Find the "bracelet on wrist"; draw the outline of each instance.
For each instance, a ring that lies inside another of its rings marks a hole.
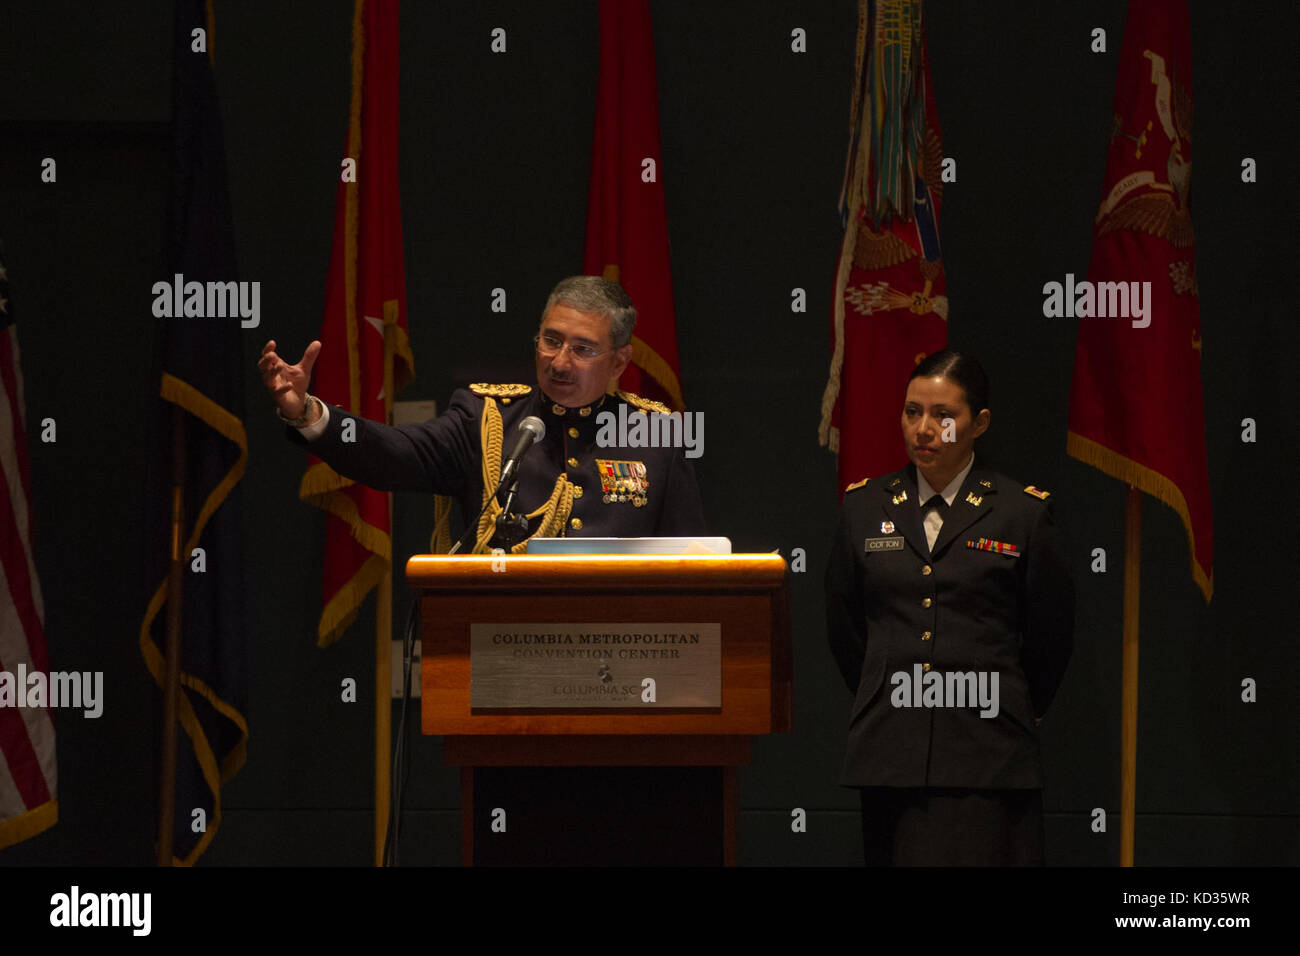
[[[298,428],[302,428],[310,424],[313,418],[313,411],[318,400],[313,395],[307,394],[303,414],[299,417],[294,419],[286,418],[277,406],[276,413],[281,421],[291,426]]]

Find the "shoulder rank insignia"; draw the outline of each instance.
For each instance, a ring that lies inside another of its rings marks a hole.
[[[661,403],[632,393],[619,390],[616,394],[629,404],[642,411],[670,414],[672,410],[667,406]]]
[[[1023,488],[1024,492],[1040,499],[1040,500],[1044,500],[1049,497],[1049,492],[1037,489],[1035,486],[1030,485]]]
[[[843,490],[847,493],[856,489],[865,486],[871,480],[868,478],[850,484]]]
[[[496,384],[474,383],[467,387],[476,395],[488,397],[516,397],[528,394],[531,390],[531,386],[522,384]]]

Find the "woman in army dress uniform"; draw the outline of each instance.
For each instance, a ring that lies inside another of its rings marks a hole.
[[[978,361],[946,349],[921,361],[908,381],[902,416],[903,437],[911,464],[899,472],[854,483],[847,490],[825,580],[830,647],[854,698],[841,783],[861,791],[864,851],[868,865],[1041,865],[1044,861],[1041,787],[1043,783],[1037,728],[1063,677],[1072,647],[1074,593],[1063,548],[1052,522],[1048,493],[1014,481],[974,460],[974,441],[990,427],[987,379]]]

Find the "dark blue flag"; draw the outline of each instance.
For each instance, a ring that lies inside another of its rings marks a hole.
[[[245,710],[246,682],[241,483],[248,455],[244,428],[242,336],[251,283],[237,283],[231,210],[213,68],[213,27],[200,0],[176,0],[174,29],[172,145],[169,198],[160,277],[142,308],[152,309],[155,326],[155,365],[151,388],[158,397],[153,424],[146,566],[149,601],[140,632],[141,652],[158,686],[163,688],[169,593],[167,574],[174,546],[185,561],[181,594],[181,687],[178,705],[180,729],[175,788],[174,863],[189,866],[207,849],[221,824],[221,787],[243,766],[248,732]],[[173,543],[173,502],[178,493],[183,504],[183,523]]]

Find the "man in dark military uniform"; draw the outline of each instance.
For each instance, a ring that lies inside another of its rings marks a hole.
[[[366,420],[307,395],[306,389],[321,343],[311,342],[298,366],[288,366],[274,353],[275,341],[267,342],[258,366],[292,438],[348,478],[384,491],[432,491],[459,499],[467,522],[478,514],[497,479],[503,459],[515,442],[519,424],[530,415],[543,420],[546,434],[526,455],[518,472],[518,492],[511,510],[529,516],[529,536],[691,536],[706,532],[693,469],[683,447],[602,447],[596,439],[606,412],[617,422],[638,415],[669,413],[666,406],[623,392],[607,395],[607,385],[618,378],[631,359],[635,310],[623,287],[602,278],[581,276],[563,280],[550,294],[536,338],[537,386],[475,384],[455,392],[446,412],[433,421],[396,427]],[[475,549],[481,551],[495,544],[492,524],[486,522]]]
[[[630,394],[606,392],[631,361],[635,308],[622,286],[598,277],[571,277],[560,282],[549,297],[535,341],[537,384],[475,385],[456,391],[446,412],[433,421],[396,427],[365,420],[306,394],[320,342],[311,342],[297,366],[287,365],[267,342],[258,366],[293,439],[348,478],[381,490],[431,491],[459,498],[467,521],[476,516],[499,479],[504,457],[516,441],[519,423],[533,415],[545,422],[545,437],[522,459],[512,511],[529,515],[529,536],[692,536],[706,533],[694,471],[683,447],[608,447],[597,440],[605,411],[633,433],[632,418],[669,413],[666,407]],[[478,814],[474,843],[476,863],[591,863],[589,842],[602,843],[643,862],[670,863],[684,844],[713,863],[704,835],[712,831],[708,811],[681,821],[679,807],[698,807],[718,790],[718,768],[628,767],[478,767],[472,777],[476,803],[510,808],[511,821],[523,820],[507,841],[489,832],[487,814]],[[621,807],[602,839],[593,838],[588,804]],[[480,526],[474,550],[481,552],[497,544],[492,516],[504,503],[504,491]],[[663,827],[676,826],[677,842],[663,839]],[[626,819],[641,820],[641,828],[627,826]]]

